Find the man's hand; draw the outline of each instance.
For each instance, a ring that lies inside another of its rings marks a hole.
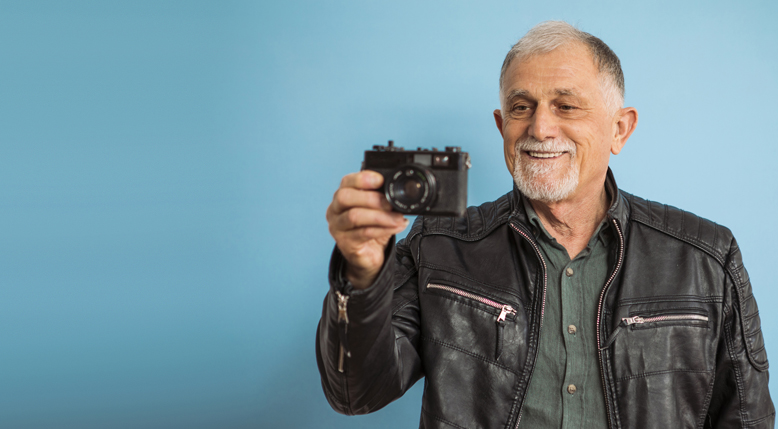
[[[385,249],[392,236],[404,230],[408,224],[408,220],[404,218],[402,214],[391,211],[391,207],[384,194],[375,191],[383,184],[383,176],[375,171],[365,171],[346,175],[342,180],[340,187],[336,192],[326,214],[330,232],[336,242],[337,246],[347,261],[346,277],[357,289],[364,289],[371,285],[383,266]]]

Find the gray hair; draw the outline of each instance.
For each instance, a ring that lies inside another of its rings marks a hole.
[[[589,50],[599,73],[603,94],[607,108],[612,112],[623,106],[625,89],[623,72],[618,57],[602,40],[590,34],[577,29],[565,21],[546,21],[537,25],[527,32],[509,51],[502,66],[499,83],[501,98],[503,102],[503,86],[506,72],[513,60],[517,59],[521,61],[535,55],[548,53],[565,44],[579,42],[584,44]]]

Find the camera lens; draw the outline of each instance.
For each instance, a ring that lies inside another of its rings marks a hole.
[[[418,200],[418,199],[422,192],[422,183],[416,180],[407,180],[404,184],[403,189],[401,190],[401,194],[397,197],[404,200],[413,201]]]
[[[391,175],[385,188],[385,193],[388,200],[397,211],[407,213],[422,213],[430,208],[434,200],[436,193],[436,184],[434,175],[421,165],[410,165],[402,166]]]

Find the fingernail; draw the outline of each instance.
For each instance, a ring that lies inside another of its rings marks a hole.
[[[367,177],[367,181],[369,185],[373,186],[377,186],[379,181],[379,177],[376,172],[376,174],[371,174]]]

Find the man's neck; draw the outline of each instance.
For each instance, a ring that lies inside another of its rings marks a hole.
[[[607,211],[609,203],[606,189],[604,185],[597,191],[591,193],[587,196],[551,203],[529,200],[532,206],[548,233],[558,241],[567,251],[571,259],[587,247],[589,241],[599,226]]]

